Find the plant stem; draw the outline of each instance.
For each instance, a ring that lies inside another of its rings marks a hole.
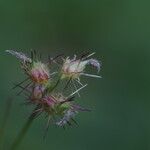
[[[0,149],[3,149],[3,143],[1,142],[4,142],[3,139],[4,141],[3,137],[4,139],[6,128],[7,130],[7,124],[11,113],[12,103],[13,99],[12,98],[8,98],[8,100],[6,102],[5,110],[3,118],[3,120],[2,124],[0,128]]]
[[[51,92],[57,87],[60,82],[60,78],[59,78],[56,83],[52,88],[50,92]]]
[[[12,145],[10,150],[16,150],[19,146],[23,140],[26,134],[32,123],[35,118],[35,114],[33,112],[30,117],[28,119],[26,123],[19,134],[16,138],[13,144]]]

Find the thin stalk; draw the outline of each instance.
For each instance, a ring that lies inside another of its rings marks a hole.
[[[59,77],[56,83],[49,89],[48,90],[49,93],[53,92],[55,89],[59,84],[61,80],[61,77]],[[47,91],[46,90],[46,92],[47,92]]]
[[[31,126],[33,121],[34,121],[35,117],[36,117],[36,113],[32,113],[30,117],[28,119],[26,123],[22,129],[19,134],[16,138],[10,149],[11,150],[17,150],[17,149],[23,140],[27,132]]]
[[[1,150],[3,145],[2,144],[3,139],[5,135],[5,133],[7,126],[8,121],[11,113],[12,103],[13,99],[11,98],[9,98],[6,103],[5,112],[3,118],[3,122],[0,128],[0,148]]]

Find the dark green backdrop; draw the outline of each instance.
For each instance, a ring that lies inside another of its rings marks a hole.
[[[93,112],[79,114],[77,118],[79,125],[78,127],[72,127],[66,130],[60,128],[50,127],[47,138],[43,141],[43,134],[46,121],[41,118],[37,119],[32,126],[20,147],[20,150],[150,150],[150,101],[149,97],[150,83],[150,16],[150,2],[147,0],[59,0],[0,0],[0,125],[3,121],[3,113],[5,109],[5,102],[7,98],[13,96],[14,100],[10,118],[8,122],[5,134],[4,150],[7,150],[17,134],[25,122],[31,110],[22,104],[24,98],[15,96],[17,90],[11,90],[13,83],[21,81],[24,77],[19,68],[19,65],[16,59],[5,54],[3,50],[10,49],[22,50],[28,53],[32,49],[36,49],[46,56],[58,54],[63,52],[69,55],[79,54],[87,50],[97,52],[96,57],[102,61],[103,65],[101,72],[103,78],[99,80],[86,78],[89,85],[87,89],[83,91],[82,96],[80,100],[83,105],[92,108]]]

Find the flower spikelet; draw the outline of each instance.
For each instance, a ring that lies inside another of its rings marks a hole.
[[[33,112],[34,116],[38,116],[41,114],[45,114],[48,121],[47,126],[54,124],[60,127],[64,127],[67,125],[78,124],[75,120],[76,115],[80,112],[90,111],[89,109],[82,107],[76,103],[76,95],[80,96],[80,91],[84,89],[88,85],[81,82],[80,76],[86,76],[91,77],[100,78],[100,76],[93,74],[86,73],[86,68],[88,65],[96,68],[99,73],[101,67],[101,63],[96,59],[90,57],[94,55],[93,53],[86,55],[82,55],[82,57],[77,58],[76,54],[71,60],[71,57],[62,58],[62,54],[57,56],[53,58],[48,59],[46,62],[42,61],[38,54],[35,51],[31,53],[30,57],[23,53],[13,50],[6,50],[6,52],[16,57],[21,63],[21,69],[25,72],[26,79],[15,86],[15,87],[21,88],[21,92],[18,93],[20,94],[22,93],[28,95],[27,99],[26,99],[25,103],[33,105],[35,108]],[[59,56],[61,56],[62,63],[58,65],[57,60],[55,59],[59,59]]]

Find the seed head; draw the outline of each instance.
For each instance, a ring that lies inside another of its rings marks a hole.
[[[43,92],[44,94],[45,87],[41,85],[36,85],[30,89],[31,91],[31,100],[34,102],[41,99],[43,96]]]
[[[49,68],[44,63],[38,62],[34,62],[32,67],[29,73],[32,80],[35,82],[40,84],[47,83],[50,77],[49,70]]]
[[[84,75],[84,71],[87,65],[91,65],[97,68],[98,72],[100,71],[100,63],[95,59],[76,59],[76,55],[73,59],[71,59],[68,57],[65,59],[62,67],[62,78],[68,78],[77,79],[82,75]],[[94,76],[97,77],[99,76]],[[90,54],[89,56],[91,56]],[[86,58],[88,58],[87,56]]]
[[[99,77],[101,76],[84,73],[86,68],[88,64],[96,68],[99,73],[101,65],[97,59],[90,58],[94,53],[87,55],[82,55],[81,59],[74,56],[73,60],[68,57],[64,59],[62,64],[56,63],[56,58],[59,57],[54,57],[55,59],[50,59],[50,63],[44,63],[41,59],[37,59],[36,52],[31,52],[31,58],[21,52],[19,52],[12,50],[6,50],[6,52],[18,58],[21,63],[21,67],[25,73],[27,79],[17,85],[16,87],[20,87],[22,91],[18,94],[23,93],[27,95],[27,103],[32,104],[36,107],[33,113],[37,116],[42,113],[46,114],[46,117],[48,117],[48,122],[51,120],[54,124],[63,128],[66,124],[70,125],[74,122],[75,123],[74,117],[80,112],[89,111],[89,109],[84,108],[79,105],[75,103],[75,95],[77,94],[80,96],[79,92],[88,85],[86,84],[82,84],[80,80],[80,76],[85,76],[101,78]],[[53,73],[49,73],[53,71],[49,66],[57,65],[56,64],[61,66],[60,71],[57,66]],[[62,79],[69,79],[67,82],[67,87],[64,81],[66,81]],[[68,90],[68,84],[70,88]]]

